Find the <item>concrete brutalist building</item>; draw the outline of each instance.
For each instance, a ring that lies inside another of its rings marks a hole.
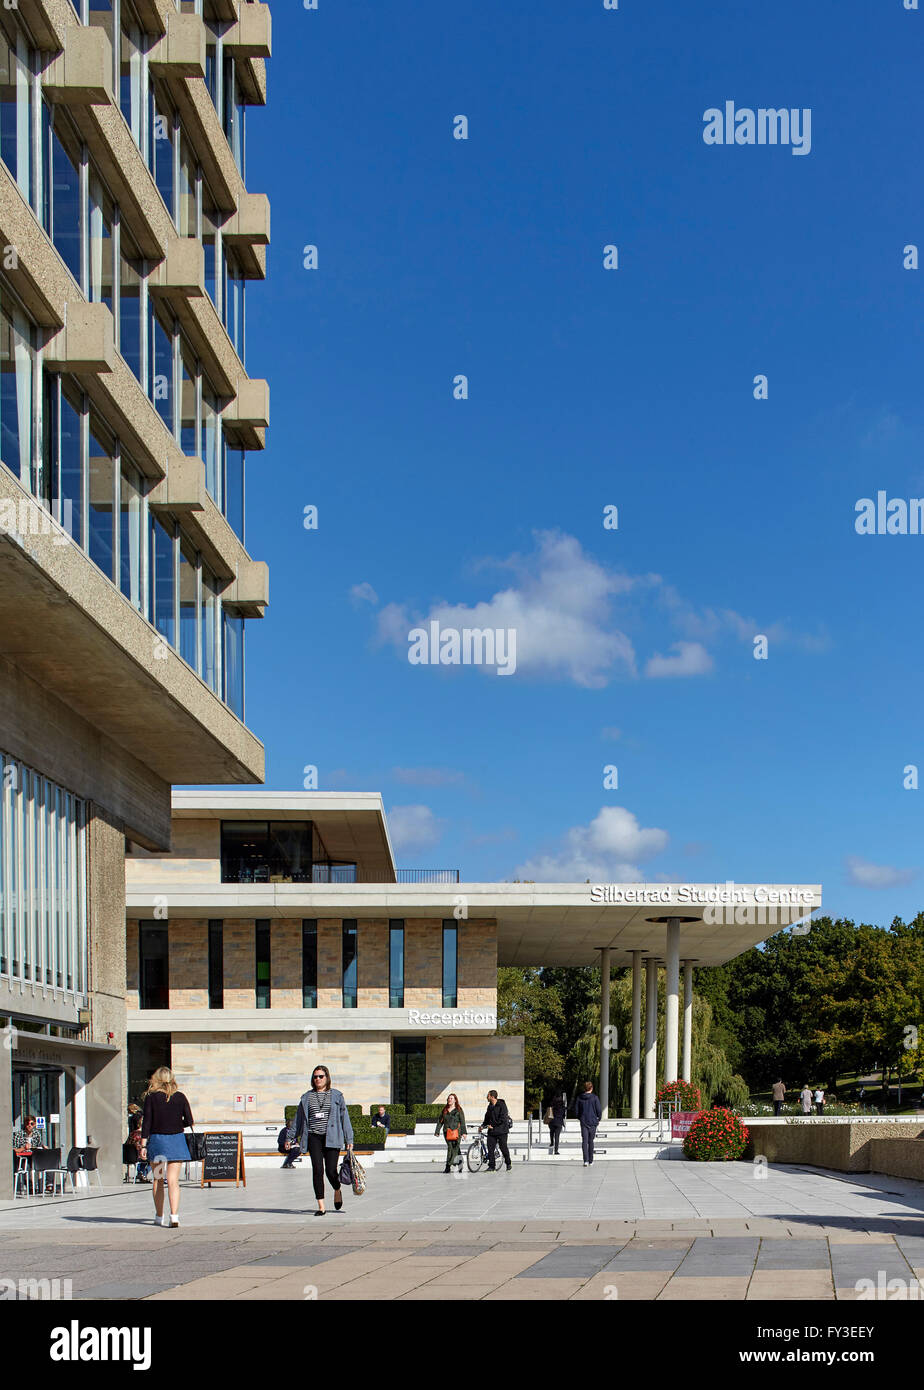
[[[0,10],[0,1027],[0,1190],[10,1191],[10,1133],[25,1113],[40,1115],[53,1145],[98,1145],[104,1181],[118,1178],[125,1127],[125,849],[170,850],[172,785],[262,782],[263,748],[244,724],[244,623],[262,615],[268,599],[268,569],[244,548],[245,454],[264,448],[269,388],[245,367],[245,283],[264,277],[269,229],[268,199],[245,188],[245,108],[265,102],[271,16],[267,5],[246,0],[20,0]]]

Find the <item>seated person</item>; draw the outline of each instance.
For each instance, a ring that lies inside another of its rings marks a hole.
[[[45,1148],[42,1132],[37,1129],[35,1117],[30,1115],[25,1117],[22,1128],[13,1132],[13,1147],[14,1151],[41,1149]]]

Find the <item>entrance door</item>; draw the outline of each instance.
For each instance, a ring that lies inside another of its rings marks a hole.
[[[426,1038],[394,1037],[393,1042],[392,1077],[392,1104],[410,1113],[414,1105],[426,1103]]]

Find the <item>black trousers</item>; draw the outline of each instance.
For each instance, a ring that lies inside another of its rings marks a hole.
[[[489,1168],[495,1167],[496,1159],[496,1149],[499,1148],[507,1168],[511,1167],[511,1161],[508,1150],[506,1133],[494,1133],[489,1131],[487,1135],[488,1163]]]
[[[325,1169],[329,1181],[335,1192],[340,1191],[341,1185],[339,1175],[339,1148],[325,1146],[325,1136],[309,1133],[307,1137],[307,1151],[311,1160],[314,1192],[316,1199],[323,1200],[325,1195],[324,1180]]]

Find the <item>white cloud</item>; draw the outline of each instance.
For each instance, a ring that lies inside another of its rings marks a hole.
[[[713,669],[713,661],[705,647],[699,642],[681,641],[673,644],[670,650],[676,654],[667,656],[656,654],[649,659],[645,668],[645,675],[650,678],[677,677],[705,674]]]
[[[871,889],[886,889],[905,885],[911,882],[917,875],[917,869],[903,869],[887,865],[877,865],[858,856],[846,856],[847,882],[855,886]]]
[[[349,592],[350,597],[357,603],[366,602],[374,606],[378,605],[379,599],[377,594],[373,587],[369,583],[365,582],[352,586]]]
[[[438,843],[442,836],[444,826],[444,822],[436,817],[428,806],[420,804],[392,806],[387,815],[387,821],[394,850],[412,852],[429,849]]]
[[[635,653],[630,639],[612,622],[611,599],[645,583],[658,582],[656,576],[635,578],[608,570],[588,556],[575,538],[555,532],[539,532],[536,551],[528,557],[515,555],[500,565],[515,572],[517,583],[474,605],[434,603],[425,616],[411,617],[406,607],[390,603],[379,614],[378,635],[381,642],[390,642],[406,654],[409,629],[435,619],[445,628],[515,628],[517,672],[538,676],[563,676],[584,687],[603,687],[614,674],[636,675]]]
[[[653,858],[665,849],[669,840],[668,832],[655,828],[642,828],[634,814],[624,807],[604,807],[588,825],[573,827],[566,832],[557,848],[519,864],[514,873],[515,878],[547,882],[618,881],[640,881],[642,876],[637,865]]]

